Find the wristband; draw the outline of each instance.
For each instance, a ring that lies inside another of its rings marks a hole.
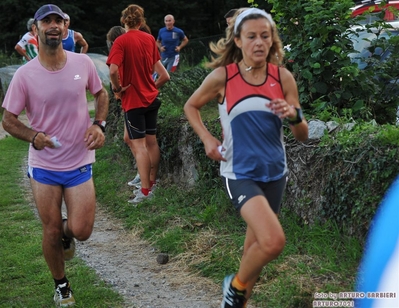
[[[106,121],[96,120],[93,123],[93,125],[96,125],[100,127],[103,132],[104,133],[105,133]]]
[[[288,120],[289,125],[295,126],[296,125],[302,122],[303,118],[303,113],[301,108],[292,107],[295,108],[296,112],[296,117],[293,119],[287,118]]]
[[[33,147],[35,150],[39,150],[38,147],[37,149],[34,143],[36,138],[39,133],[43,133],[46,137],[46,133],[41,131],[37,132],[36,133],[32,139],[31,143]]]

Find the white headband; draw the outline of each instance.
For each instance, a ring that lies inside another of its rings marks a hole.
[[[270,23],[273,27],[274,23],[274,22],[270,14],[267,13],[263,10],[256,8],[250,8],[248,9],[247,9],[238,15],[235,21],[234,28],[234,33],[237,34],[237,29],[240,24],[244,18],[250,15],[257,14],[264,16]]]

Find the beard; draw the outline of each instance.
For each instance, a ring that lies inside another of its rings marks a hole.
[[[57,39],[50,39],[46,38],[45,43],[48,46],[53,49],[55,49],[60,45],[62,41],[61,37]]]

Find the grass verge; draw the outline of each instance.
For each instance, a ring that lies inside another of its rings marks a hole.
[[[53,307],[54,284],[49,270],[42,255],[41,242],[42,234],[40,221],[38,220],[25,196],[25,191],[21,184],[21,180],[25,175],[24,160],[27,154],[28,144],[11,137],[0,140],[0,185],[1,189],[0,198],[0,258],[1,262],[0,271],[0,307],[8,308],[15,307]],[[75,258],[66,264],[66,271],[72,285],[77,303],[76,307],[124,307],[122,298],[101,280],[92,269],[86,266],[82,260]]]
[[[100,203],[124,221],[126,228],[134,229],[144,238],[164,252],[171,254],[175,262],[179,262],[204,276],[212,278],[215,282],[220,283],[225,275],[237,271],[239,265],[245,233],[245,224],[233,209],[217,179],[205,179],[197,184],[195,188],[188,191],[182,187],[170,186],[158,188],[154,198],[145,201],[134,207],[126,202],[132,193],[126,183],[135,176],[130,160],[124,154],[123,143],[112,143],[97,151],[97,162],[94,166],[93,171],[97,194]],[[311,227],[289,212],[283,210],[279,218],[286,233],[287,243],[283,253],[278,259],[270,263],[261,274],[251,301],[254,306],[259,307],[285,308],[289,307],[302,308],[312,307],[315,292],[326,293],[353,291],[356,274],[363,246],[355,239],[342,235],[337,226],[331,223]]]

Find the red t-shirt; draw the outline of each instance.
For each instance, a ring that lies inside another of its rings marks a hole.
[[[161,59],[154,37],[149,34],[139,30],[131,30],[120,36],[115,40],[107,60],[107,65],[114,64],[118,66],[119,70],[119,75],[122,86],[132,85],[122,94],[122,109],[126,112],[129,110],[142,107],[148,107],[155,99],[159,92],[152,77],[154,64]]]

